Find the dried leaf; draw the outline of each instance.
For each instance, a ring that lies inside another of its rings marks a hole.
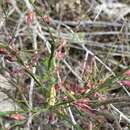
[[[55,86],[53,86],[50,91],[50,92],[49,105],[52,106],[54,106],[56,102],[56,91]]]

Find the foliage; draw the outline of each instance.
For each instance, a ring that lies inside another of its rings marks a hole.
[[[20,107],[14,111],[11,110],[7,112],[0,111],[0,129],[17,129],[34,130],[38,129],[43,130],[95,130],[116,129],[114,130],[129,129],[130,119],[129,120],[130,113],[126,110],[129,106],[130,98],[129,100],[130,81],[129,56],[130,52],[129,45],[129,21],[129,3],[114,2],[92,0],[58,0],[60,1],[54,0],[22,0],[1,0],[0,5],[0,74],[10,79],[9,80],[16,89],[15,94],[9,95],[9,92],[4,90],[0,87],[0,90],[3,92],[16,103]]]

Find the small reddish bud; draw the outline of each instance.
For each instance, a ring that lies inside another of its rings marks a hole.
[[[62,51],[57,51],[56,53],[56,57],[58,60],[62,60],[64,57],[64,53],[60,52]]]
[[[68,96],[64,96],[63,99],[65,101],[69,100],[68,99]]]
[[[52,125],[56,123],[57,121],[56,117],[52,114],[50,114],[48,118],[48,124],[51,124]]]
[[[26,119],[25,118],[23,115],[19,114],[14,114],[10,116],[12,117],[11,118],[16,120],[19,121]]]
[[[125,71],[125,74],[128,76],[130,76],[130,70],[126,70],[128,71]]]
[[[75,102],[75,104],[76,106],[83,110],[90,110],[91,112],[92,109],[90,105],[89,104],[89,99],[81,99]]]
[[[94,83],[90,80],[88,80],[87,87],[90,88],[90,89],[95,87]]]
[[[126,86],[130,87],[130,81],[128,80],[123,80],[120,82],[124,85],[128,85]]]
[[[31,25],[33,21],[34,17],[34,12],[30,10],[27,12],[27,14],[26,21],[28,25]]]
[[[7,50],[4,48],[0,48],[0,54],[7,54]]]
[[[44,15],[43,18],[44,22],[47,22],[45,23],[50,24],[52,21],[51,17],[50,17],[46,15]]]

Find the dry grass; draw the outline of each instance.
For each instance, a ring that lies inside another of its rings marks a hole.
[[[129,99],[129,74],[124,73],[129,67],[130,47],[129,40],[130,34],[129,30],[130,26],[129,19],[130,8],[129,2],[122,2],[111,0],[110,1],[104,0],[70,0],[72,1],[64,0],[29,0],[2,0],[0,3],[0,71],[3,76],[9,78],[12,85],[16,88],[15,93],[10,97],[16,102],[20,109],[15,111],[10,109],[10,111],[0,112],[0,126],[2,130],[8,129],[33,130],[86,130],[105,130],[109,129],[114,130],[122,130],[129,129],[130,125],[130,114],[128,110],[130,106]]]

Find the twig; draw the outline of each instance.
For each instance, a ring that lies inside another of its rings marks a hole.
[[[16,1],[17,0],[10,0],[10,1],[14,8],[19,14],[20,16],[22,13],[18,7]]]
[[[76,122],[70,107],[67,108],[67,109],[69,112],[69,114],[71,118],[73,125],[76,125],[78,123]],[[59,71],[57,71],[58,83],[61,89],[62,88],[63,89],[62,83],[62,79],[61,79]],[[56,67],[56,63],[54,62],[55,67]],[[74,130],[73,126],[72,125],[72,130]],[[58,62],[58,64],[59,64],[59,63]],[[69,104],[68,103],[68,105],[69,105]]]
[[[53,20],[53,24],[57,26],[57,24],[61,23],[61,26],[63,24],[73,27],[79,26],[79,28],[85,27],[89,26],[89,27],[93,26],[94,27],[108,27],[109,26],[120,27],[123,25],[118,23],[112,22],[98,21],[77,21],[79,22],[75,21],[65,21]]]
[[[31,81],[29,91],[29,109],[32,110],[33,108],[33,92],[35,83],[33,78],[31,78]],[[31,25],[33,33],[33,48],[35,52],[36,55],[37,53],[37,48],[38,50],[37,45],[37,39],[36,41],[37,37],[37,30],[36,32],[37,27],[36,24],[35,25]],[[31,129],[32,119],[32,112],[29,112],[29,116],[27,124],[27,129],[30,130]],[[24,0],[25,3],[27,7],[30,11],[33,11],[33,7],[32,6],[28,0]],[[35,75],[36,69],[36,67],[33,67],[32,70],[33,75]],[[37,22],[35,15],[34,14],[34,18],[33,21],[34,19],[33,23],[36,23]],[[34,63],[35,65],[37,64],[35,63]]]
[[[88,53],[94,56],[96,60],[100,62],[108,71],[112,73],[112,75],[115,75],[113,71],[112,71],[110,67],[109,67],[104,63],[103,62],[101,59],[94,55],[94,53],[89,50],[84,46],[86,45],[82,45],[83,48],[87,51],[88,51]]]
[[[82,82],[83,82],[82,78],[77,74],[67,62],[64,58],[63,62],[69,69],[75,76],[75,78],[76,76],[78,80]]]
[[[119,113],[122,118],[124,118],[130,125],[130,119],[126,116],[114,106],[115,105],[110,104],[111,108],[117,112],[118,113]]]
[[[98,107],[102,105],[106,105],[114,103],[119,103],[123,102],[128,103],[130,102],[130,98],[128,97],[121,97],[117,98],[113,98],[107,99],[104,101],[97,101],[97,104],[92,104],[97,107]]]
[[[33,108],[33,92],[35,83],[33,78],[31,78],[31,80],[29,92],[29,109],[32,110]],[[33,47],[35,51],[35,54],[37,54],[37,40],[36,42],[37,36],[35,30],[36,30],[34,26],[33,29]],[[32,124],[32,112],[30,112],[29,115],[28,124],[27,122],[28,126],[28,130],[30,129],[30,125]],[[32,70],[32,74],[35,75],[36,69],[36,67],[33,67]],[[36,66],[36,63],[35,64]]]

